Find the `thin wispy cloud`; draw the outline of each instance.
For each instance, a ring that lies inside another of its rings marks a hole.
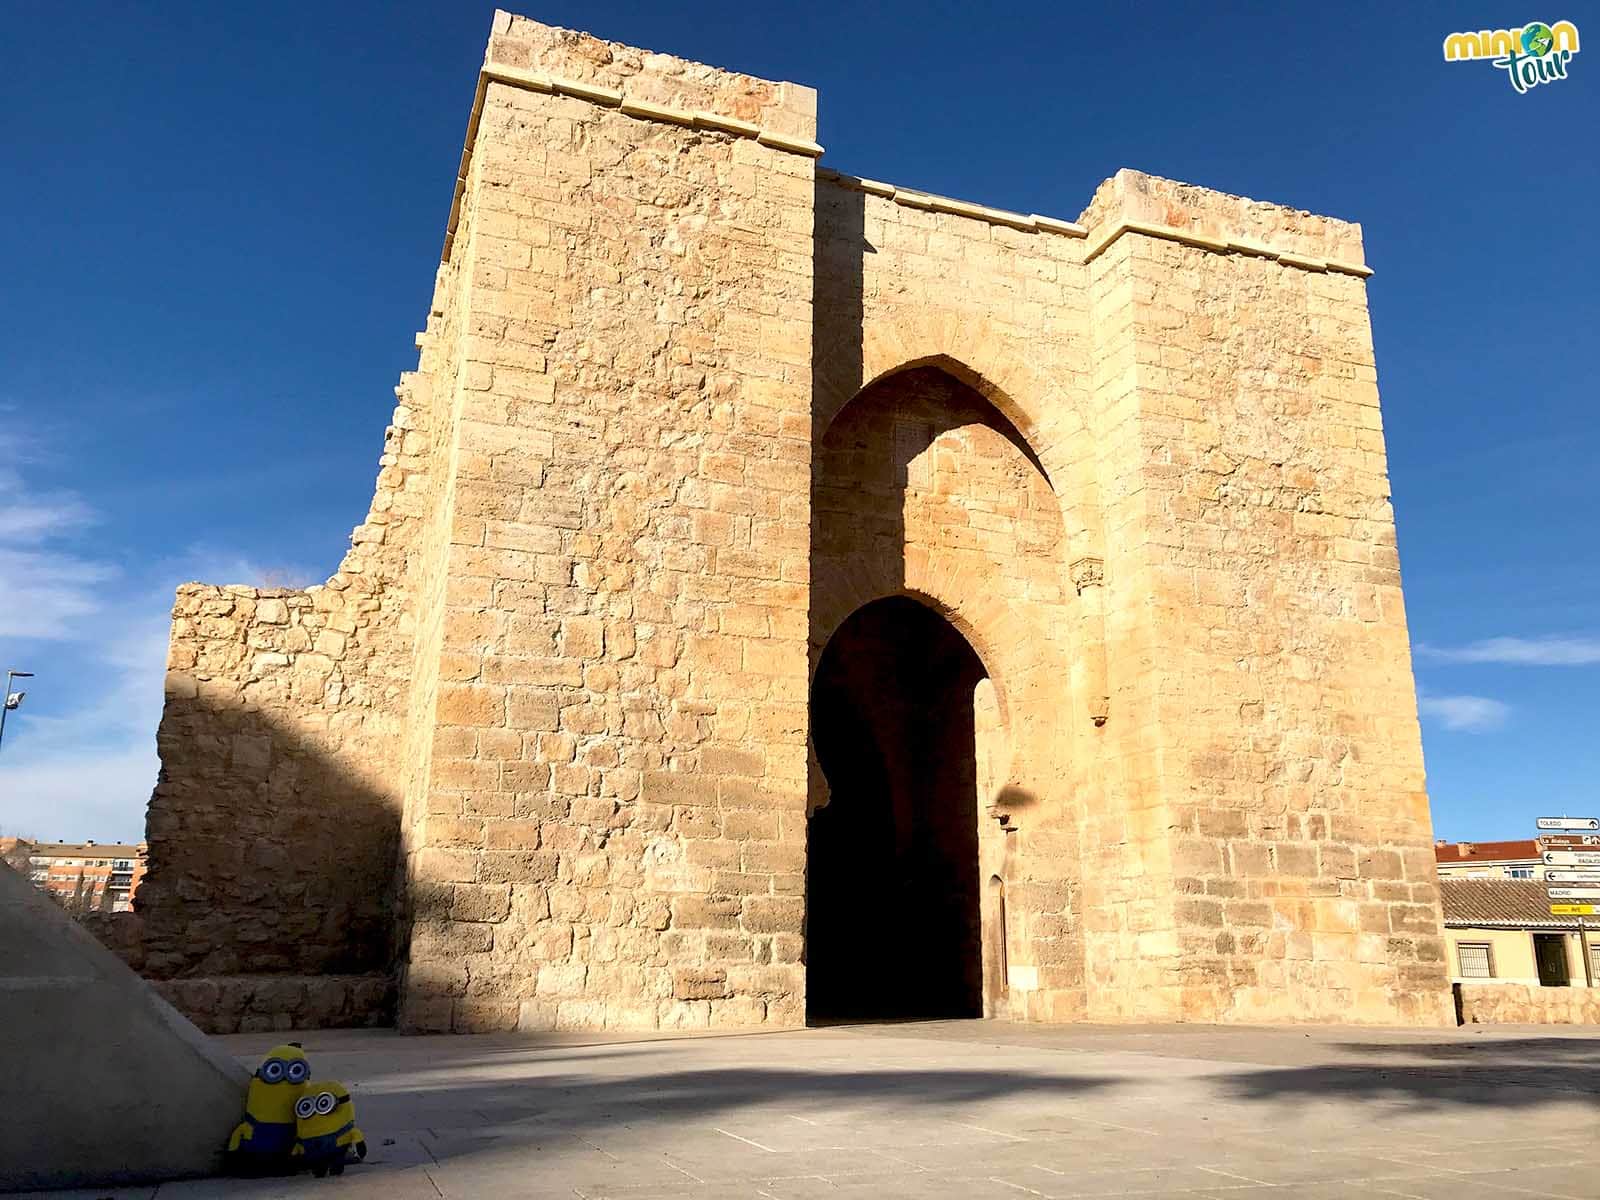
[[[156,776],[157,764],[153,730],[146,745],[109,747],[72,763],[69,767],[40,755],[25,756],[6,750],[6,762],[0,772],[9,801],[4,818],[4,833],[43,840],[141,841],[144,836],[144,812]],[[7,742],[12,740],[8,723]]]
[[[140,566],[136,574],[120,567],[92,543],[95,511],[74,494],[30,489],[18,442],[0,438],[0,647],[6,662],[36,671],[29,703],[8,719],[0,785],[6,797],[5,832],[51,838],[112,840],[142,838],[145,808],[158,771],[155,736],[162,709],[166,654],[174,588],[186,581],[296,588],[322,579],[319,573],[299,565],[265,566],[243,555],[198,544]]]
[[[100,608],[99,588],[117,576],[115,567],[69,554],[43,550],[22,550],[0,544],[0,579],[4,580],[4,603],[0,605],[0,638],[70,639],[88,631],[88,621]]]
[[[0,637],[69,638],[80,621],[98,608],[97,589],[117,574],[112,567],[51,543],[78,533],[93,523],[93,510],[72,492],[41,492],[27,486],[20,468],[24,459],[21,443],[15,438],[0,440],[0,580],[4,580],[4,602],[0,604]]]
[[[87,524],[93,519],[92,509],[71,493],[59,493],[41,496],[29,496],[24,493],[19,481],[8,486],[9,481],[0,474],[0,543],[18,544],[34,543]]]
[[[1443,662],[1527,666],[1583,666],[1600,664],[1600,637],[1572,636],[1556,636],[1529,638],[1507,636],[1481,640],[1457,647],[1444,647],[1422,644],[1416,647],[1417,657]]]
[[[1503,727],[1510,716],[1510,706],[1491,698],[1472,695],[1436,695],[1423,693],[1418,696],[1419,713],[1422,717],[1451,731],[1477,733],[1488,732]]]

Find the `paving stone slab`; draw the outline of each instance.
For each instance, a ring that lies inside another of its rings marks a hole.
[[[594,1043],[494,1036],[401,1039],[344,1032],[318,1058],[355,1085],[368,1138],[396,1140],[339,1182],[339,1197],[559,1197],[569,1200],[933,1198],[1167,1196],[1291,1200],[1376,1196],[1437,1200],[1600,1197],[1600,1147],[1587,1145],[1600,1109],[1600,1039],[1581,1031],[1482,1037],[1453,1031],[1042,1028],[972,1022],[802,1031],[788,1034]],[[221,1180],[158,1188],[158,1200],[179,1196],[306,1197],[313,1180],[281,1182]],[[1508,1064],[1561,1059],[1591,1063],[1577,1091],[1506,1082]],[[1443,1061],[1452,1064],[1449,1079],[1414,1069]],[[1338,1083],[1321,1094],[1311,1085],[1326,1077]]]

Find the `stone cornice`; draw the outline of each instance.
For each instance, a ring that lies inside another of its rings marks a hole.
[[[1271,259],[1283,265],[1314,272],[1335,272],[1366,278],[1373,274],[1372,269],[1364,265],[1331,258],[1317,258],[1279,250],[1251,239],[1239,238],[1219,238],[1195,232],[1138,220],[1124,220],[1098,232],[1087,246],[1084,258],[1086,264],[1092,261],[1124,235],[1131,233],[1192,246],[1218,253],[1235,253]]]
[[[958,215],[1029,232],[1045,232],[1087,240],[1083,262],[1087,264],[1125,234],[1132,233],[1172,241],[1219,253],[1237,253],[1272,259],[1281,264],[1315,272],[1339,272],[1365,278],[1373,273],[1369,266],[1328,258],[1315,258],[1280,250],[1249,239],[1225,239],[1144,221],[1125,220],[1090,235],[1090,231],[1078,223],[1032,214],[1026,215],[900,187],[819,167],[816,176],[854,190],[883,197],[903,206]]]
[[[1312,272],[1332,272],[1367,278],[1374,272],[1364,264],[1297,254],[1245,238],[1223,238],[1140,220],[1122,220],[1092,234],[1082,224],[1036,214],[1024,214],[892,185],[819,167],[817,177],[864,193],[881,196],[903,206],[965,217],[1026,232],[1045,233],[1087,240],[1083,261],[1087,265],[1127,233],[1162,239],[1218,253],[1235,253],[1270,259],[1282,265]],[[824,148],[815,142],[783,135],[739,119],[707,111],[690,111],[630,98],[617,89],[561,78],[519,67],[489,63],[480,70],[440,260],[447,263],[452,251],[488,83],[494,82],[533,91],[562,95],[618,110],[631,118],[705,129],[754,140],[763,145],[816,159]]]
[[[1077,223],[1035,214],[1024,214],[896,186],[819,167],[817,176],[851,189],[887,198],[903,206],[953,214],[1029,232],[1043,232],[1076,238],[1087,237],[1087,230]]]
[[[479,74],[440,260],[447,263],[451,255],[487,88],[491,81],[526,90],[567,96],[601,106],[614,108],[633,118],[711,130],[754,140],[760,144],[813,159],[823,154],[823,147],[814,142],[765,129],[753,123],[707,111],[689,111],[631,98],[618,90],[594,84],[564,79],[533,70],[487,62]]]

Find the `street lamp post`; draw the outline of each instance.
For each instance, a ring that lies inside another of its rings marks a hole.
[[[3,703],[0,703],[0,743],[3,743],[3,736],[6,713],[19,707],[26,694],[22,691],[12,692],[13,679],[33,677],[33,673],[24,671],[8,670],[6,676],[6,684],[3,694]]]

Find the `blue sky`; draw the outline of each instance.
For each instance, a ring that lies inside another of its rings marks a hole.
[[[1004,207],[1075,217],[1101,179],[1126,166],[1363,222],[1376,346],[1436,828],[1449,837],[1527,836],[1536,814],[1600,810],[1600,554],[1595,367],[1600,281],[1600,6],[1534,11],[1514,4],[1410,6],[1400,21],[1392,4],[1066,6],[591,3],[540,3],[529,16],[819,90],[826,166]],[[329,574],[366,508],[397,374],[413,366],[491,8],[489,4],[5,5],[0,140],[8,185],[0,189],[0,664],[38,672],[0,750],[0,832],[103,839],[138,836],[155,769],[154,736],[171,590],[179,581],[307,583]],[[1565,18],[1594,40],[1561,81],[1518,95],[1490,64],[1442,62],[1445,33]]]

